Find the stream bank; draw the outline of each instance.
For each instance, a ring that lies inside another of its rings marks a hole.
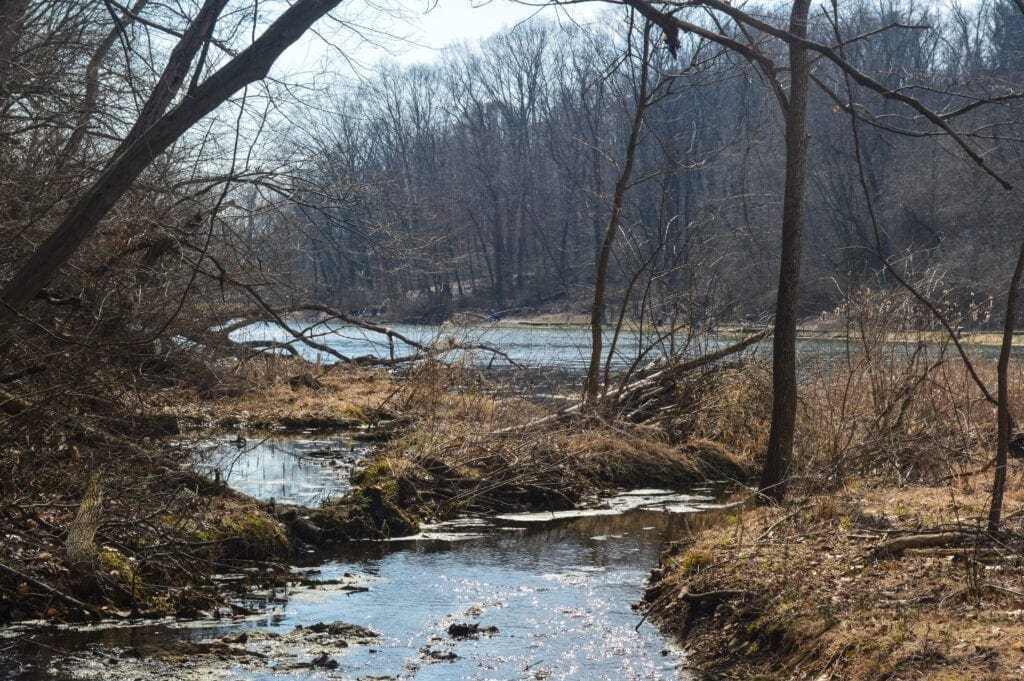
[[[1024,677],[1024,532],[1022,517],[1011,518],[1003,535],[991,538],[984,531],[989,489],[970,475],[949,486],[910,485],[898,488],[876,480],[831,494],[807,496],[787,507],[738,507],[717,516],[717,522],[676,544],[653,575],[644,599],[653,619],[685,646],[690,664],[719,679],[838,679],[860,681],[880,679],[975,680],[993,681]],[[1017,468],[1010,476],[1008,503],[1024,503],[1024,474]]]

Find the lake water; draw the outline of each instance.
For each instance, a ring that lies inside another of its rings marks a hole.
[[[519,394],[534,395],[554,387],[577,386],[589,363],[590,332],[587,328],[532,326],[443,326],[399,324],[390,328],[417,342],[444,348],[450,341],[464,345],[488,345],[501,349],[521,368],[515,377]],[[658,330],[647,329],[642,333],[632,330],[622,331],[609,364],[613,373],[628,369],[643,354],[639,366],[674,352],[684,356],[695,356],[716,350],[736,342],[737,338],[704,334],[689,336],[683,332],[677,333],[673,343],[657,336]],[[357,327],[336,324],[296,325],[292,328],[305,331],[309,337],[349,358],[366,357],[384,359],[411,355],[415,349],[398,341],[390,345],[384,336]],[[813,367],[846,361],[864,351],[857,339],[806,338],[796,341],[801,373],[808,375]],[[233,338],[240,341],[258,340],[284,342],[295,340],[288,332],[273,324],[257,323],[235,332]],[[507,369],[511,365],[500,357],[482,350],[470,351],[453,350],[440,353],[441,358],[449,361],[468,357],[475,365],[495,369]],[[879,343],[872,351],[883,357],[890,356],[897,363],[910,357],[918,346],[918,342]],[[998,347],[968,344],[965,348],[974,361],[992,361],[998,356]],[[300,343],[293,343],[295,350],[308,360],[329,363],[337,361],[335,357]],[[942,352],[951,359],[956,357],[955,349],[930,342],[924,348],[920,358],[933,362]],[[740,357],[756,353],[771,357],[771,338],[749,347]],[[612,339],[612,333],[604,333],[604,362]],[[1015,353],[1024,355],[1024,347],[1016,346]]]
[[[577,327],[509,326],[444,326],[398,324],[388,327],[419,344],[448,348],[449,339],[458,344],[469,346],[486,344],[500,349],[519,365],[580,371],[588,365],[591,340],[591,330]],[[399,341],[390,344],[385,336],[356,327],[332,323],[308,325],[293,323],[293,329],[304,331],[307,337],[334,350],[348,358],[371,357],[382,359],[405,356],[415,352],[414,348]],[[656,332],[649,330],[644,332],[624,331],[618,339],[612,359],[612,366],[618,369],[629,366],[643,350],[650,361],[672,350],[682,350],[693,355],[716,349],[731,342],[713,337],[691,337],[677,333],[673,349],[668,340],[659,341]],[[257,323],[236,331],[231,338],[240,341],[267,341],[286,342],[294,340],[291,334],[275,324]],[[500,368],[509,364],[500,357],[482,350],[469,351],[475,363]],[[331,363],[337,360],[334,356],[296,342],[293,346],[304,358]],[[451,359],[466,353],[458,350],[441,352],[442,356]],[[604,335],[605,358],[613,337],[611,332]]]

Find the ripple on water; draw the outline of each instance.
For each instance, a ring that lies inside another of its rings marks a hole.
[[[274,499],[281,503],[311,506],[317,506],[332,498],[343,496],[351,491],[350,475],[372,446],[341,437],[325,440],[280,437],[248,438],[226,437],[209,442],[195,464],[197,470],[212,477],[215,471],[219,471],[223,480],[234,489],[260,500]]]

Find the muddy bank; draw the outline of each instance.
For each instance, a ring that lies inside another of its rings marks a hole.
[[[319,622],[307,626],[299,625],[288,631],[256,629],[209,639],[160,642],[154,639],[147,639],[129,647],[118,647],[106,650],[96,649],[78,657],[74,664],[61,664],[57,672],[64,679],[99,679],[114,674],[119,677],[178,680],[191,679],[196,681],[259,673],[279,675],[325,673],[339,668],[338,658],[353,646],[370,646],[380,640],[381,634],[368,628],[339,621],[329,623]]]
[[[856,488],[837,495],[807,497],[782,508],[746,507],[720,516],[715,526],[676,546],[653,575],[645,600],[651,616],[684,642],[691,664],[720,678],[749,679],[835,678],[853,681],[886,678],[951,679],[1006,679],[1024,676],[1024,566],[1021,516],[1012,519],[1004,536],[994,539],[982,534],[988,492],[980,482],[966,479],[953,487]],[[1010,487],[1019,491],[1023,476],[1018,470]]]

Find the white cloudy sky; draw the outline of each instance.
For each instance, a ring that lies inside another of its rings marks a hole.
[[[471,42],[523,21],[536,14],[558,21],[588,22],[609,5],[604,2],[588,2],[567,7],[543,6],[505,0],[356,0],[345,4],[333,14],[334,20],[323,20],[317,27],[320,36],[304,39],[284,55],[277,68],[281,74],[309,69],[316,69],[326,63],[337,72],[342,71],[347,60],[351,66],[371,66],[382,59],[393,59],[403,63],[430,61],[446,46],[465,41]]]

